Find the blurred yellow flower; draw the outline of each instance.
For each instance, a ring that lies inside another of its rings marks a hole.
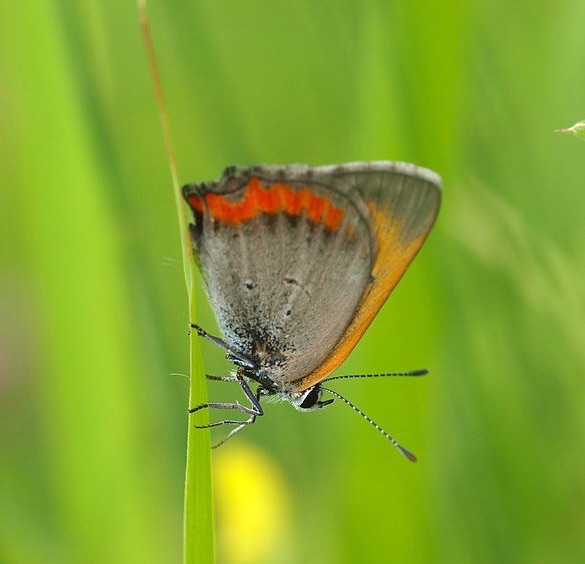
[[[274,460],[263,451],[240,440],[216,451],[214,458],[214,467],[217,525],[217,536],[219,561],[231,564],[242,564],[268,562],[291,562],[292,528],[290,489],[283,474]]]

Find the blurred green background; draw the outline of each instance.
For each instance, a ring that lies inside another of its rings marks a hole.
[[[303,415],[284,405],[268,405],[266,417],[215,453],[218,547],[221,562],[577,563],[585,561],[585,142],[553,131],[585,117],[585,4],[572,1],[273,1],[151,1],[150,16],[183,182],[214,179],[227,164],[302,162],[312,164],[378,159],[407,160],[437,170],[444,178],[444,202],[437,226],[421,253],[340,374],[430,367],[425,379],[338,382],[336,387],[420,457],[413,466],[339,401],[324,412]],[[0,2],[0,178],[0,563],[169,563],[180,562],[187,386],[187,344],[187,309],[175,207],[147,65],[132,2],[6,1]],[[229,368],[220,351],[203,344],[208,372],[226,374]],[[218,382],[209,388],[212,398],[237,399],[241,392]],[[215,331],[214,320],[201,295],[200,324]]]

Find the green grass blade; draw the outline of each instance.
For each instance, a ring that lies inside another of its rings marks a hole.
[[[200,564],[211,563],[215,561],[213,500],[211,466],[210,432],[195,428],[195,424],[204,424],[208,421],[205,409],[189,416],[189,424],[187,442],[187,453],[185,483],[184,518],[184,564]],[[207,402],[206,382],[197,334],[192,332],[190,338],[190,353],[191,381],[188,405],[193,406]],[[195,320],[195,300],[191,299],[190,318]],[[195,283],[194,279],[190,294],[194,297]]]
[[[210,432],[196,429],[195,424],[204,424],[208,421],[207,411],[188,416],[187,452],[185,478],[184,517],[184,564],[198,563],[199,564],[215,562],[213,500],[211,470]],[[146,13],[146,0],[138,0],[138,12],[149,63],[171,174],[182,244],[183,263],[189,302],[189,320],[196,320],[196,281],[185,207],[181,194],[174,149],[167,112]],[[190,332],[190,382],[189,403],[190,407],[207,402],[206,379],[197,334]]]

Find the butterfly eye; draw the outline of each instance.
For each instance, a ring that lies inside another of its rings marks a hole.
[[[323,401],[320,400],[321,393],[321,389],[319,385],[316,385],[309,389],[305,396],[302,399],[296,406],[298,410],[311,410],[320,409],[330,404],[335,400],[331,399]]]
[[[318,385],[310,388],[308,392],[304,397],[302,401],[298,406],[298,408],[305,410],[313,409],[318,402],[320,394],[320,390]]]

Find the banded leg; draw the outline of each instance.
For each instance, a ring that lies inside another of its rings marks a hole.
[[[237,378],[241,387],[253,406],[247,407],[237,403],[215,402],[205,403],[189,409],[189,413],[193,413],[202,409],[210,408],[227,409],[232,409],[250,415],[247,420],[242,421],[227,419],[204,425],[197,425],[196,428],[201,429],[210,428],[225,425],[237,425],[237,427],[231,430],[225,438],[211,448],[216,448],[224,443],[241,430],[248,425],[254,423],[257,417],[265,414],[260,403],[260,397],[262,390],[260,385],[254,395],[247,382],[241,375],[237,374]]]
[[[241,367],[248,369],[254,369],[256,365],[255,360],[237,349],[229,343],[220,338],[210,334],[196,324],[190,323],[190,328],[195,329],[198,335],[208,340],[226,352],[226,358],[231,362]]]

